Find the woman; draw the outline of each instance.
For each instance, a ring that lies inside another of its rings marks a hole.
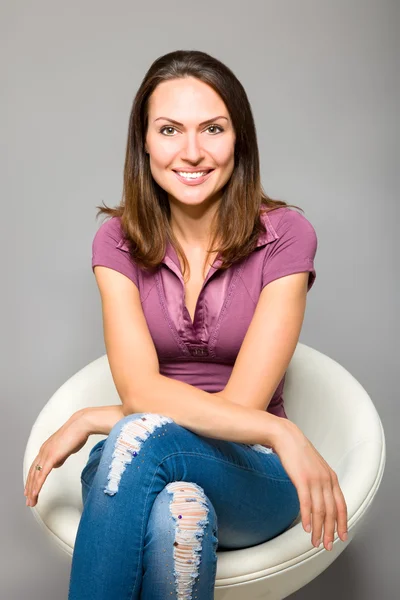
[[[213,599],[218,549],[244,548],[267,541],[287,530],[300,514],[305,531],[312,532],[312,543],[330,550],[336,526],[340,539],[346,540],[347,507],[335,473],[296,425],[286,417],[282,393],[285,373],[298,341],[305,312],[306,296],[315,280],[316,232],[309,221],[283,201],[272,200],[261,189],[256,132],[249,103],[242,85],[227,67],[209,55],[196,51],[176,51],[159,58],[150,68],[136,95],[130,118],[124,177],[124,198],[118,208],[98,207],[112,218],[103,223],[94,237],[92,266],[101,295],[106,348],[112,374],[122,405],[81,409],[44,443],[30,470],[26,486],[27,504],[33,507],[50,469],[60,467],[71,453],[79,451],[93,432],[108,436],[93,447],[81,476],[83,509],[75,543],[68,600],[197,598],[203,600]]]

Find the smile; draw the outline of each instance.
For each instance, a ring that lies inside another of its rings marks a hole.
[[[175,174],[179,181],[183,182],[184,184],[193,186],[194,185],[199,185],[206,181],[211,175],[212,174],[214,170],[211,170],[204,175],[192,173],[186,175],[182,175],[178,172],[174,171]]]

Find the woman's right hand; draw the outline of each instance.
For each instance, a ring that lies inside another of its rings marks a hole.
[[[84,418],[85,410],[83,409],[76,412],[55,432],[43,443],[29,470],[25,486],[24,494],[26,497],[26,505],[32,507],[37,504],[39,492],[52,469],[61,467],[70,455],[79,451],[85,444],[89,436],[88,428]],[[35,469],[37,465],[41,466],[40,470]]]
[[[347,507],[344,496],[338,482],[338,477],[309,440],[293,422],[285,420],[282,433],[273,447],[279,457],[284,468],[297,490],[300,505],[303,528],[309,533],[312,529],[312,543],[317,548],[323,540],[325,548],[331,550],[329,544],[333,542],[336,523],[338,535],[342,541],[347,541]]]

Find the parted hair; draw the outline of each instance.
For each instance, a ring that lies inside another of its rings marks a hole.
[[[120,218],[123,235],[128,244],[131,256],[139,267],[148,270],[157,268],[165,254],[168,238],[183,262],[183,278],[190,269],[185,253],[174,234],[170,222],[170,207],[167,193],[152,177],[148,155],[145,151],[145,142],[148,124],[148,104],[150,96],[159,83],[180,78],[194,77],[211,86],[219,95],[227,107],[235,131],[234,169],[230,178],[223,188],[220,202],[211,226],[211,243],[207,253],[220,252],[222,263],[219,268],[224,269],[249,255],[254,249],[260,234],[265,232],[264,224],[260,219],[260,213],[269,212],[283,206],[297,208],[304,213],[300,207],[270,197],[264,192],[260,178],[260,166],[256,130],[251,108],[246,92],[234,73],[222,62],[206,53],[194,50],[176,50],[157,58],[149,68],[135,96],[130,114],[126,150],[122,199],[117,207],[98,206],[97,218],[101,213]]]

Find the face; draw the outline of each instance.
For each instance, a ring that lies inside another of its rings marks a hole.
[[[205,205],[220,200],[223,187],[230,178],[234,168],[234,157],[235,135],[228,111],[220,96],[208,85],[194,77],[163,82],[156,87],[149,100],[149,110],[145,149],[149,154],[151,172],[154,179],[168,194],[170,201],[182,203],[191,206]],[[185,177],[187,172],[208,172],[197,179]]]

